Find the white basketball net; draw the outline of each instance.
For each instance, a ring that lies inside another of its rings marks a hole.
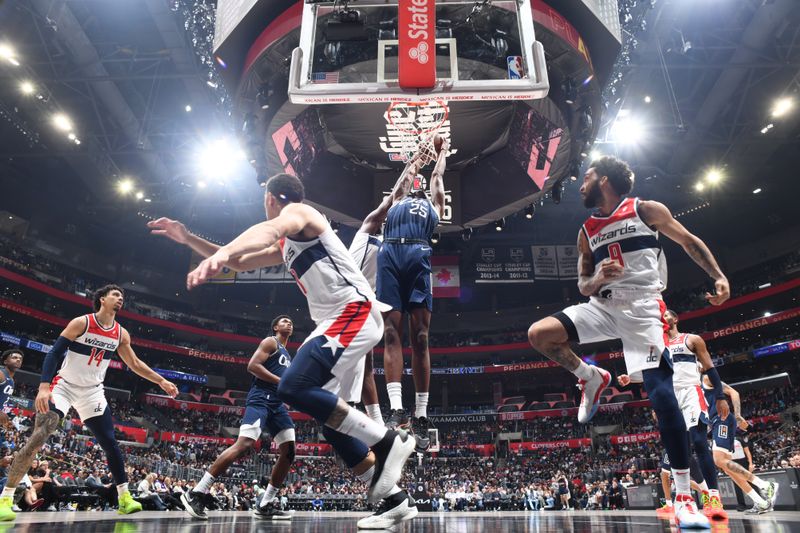
[[[448,108],[446,102],[404,103],[393,105],[387,116],[387,138],[393,149],[401,155],[404,163],[413,158],[418,158],[423,167],[435,162],[438,156],[433,141],[440,128],[449,124],[448,117]]]

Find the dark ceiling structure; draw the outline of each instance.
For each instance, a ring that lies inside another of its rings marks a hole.
[[[32,221],[43,230],[67,223],[95,229],[100,218],[105,232],[143,240],[142,217],[172,216],[221,241],[262,216],[262,193],[247,162],[225,183],[199,184],[198,154],[213,139],[236,136],[236,128],[197,55],[181,9],[173,9],[193,2],[157,0],[129,2],[38,0],[7,0],[0,5],[0,41],[12,50],[17,65],[0,57],[0,170],[3,191],[0,208]],[[719,241],[795,225],[795,177],[800,151],[800,3],[794,0],[745,0],[724,3],[681,0],[656,0],[644,19],[645,28],[636,34],[628,63],[611,76],[623,75],[613,94],[607,93],[594,151],[617,154],[629,160],[637,173],[637,195],[663,200],[685,220]],[[549,192],[533,219],[508,217],[501,236],[491,227],[475,236],[488,239],[571,241],[586,212],[577,204],[577,182],[567,182],[561,202],[555,205]],[[73,123],[74,140],[54,126],[53,115],[64,112]],[[780,97],[794,101],[795,108],[773,117],[773,106]],[[702,191],[695,189],[711,169],[718,169],[724,178],[718,184],[704,183]],[[127,177],[134,183],[129,195],[119,194],[119,182]],[[614,129],[637,133],[623,144]],[[27,79],[35,86],[30,95],[20,88]],[[462,246],[460,237],[454,236],[447,247]]]

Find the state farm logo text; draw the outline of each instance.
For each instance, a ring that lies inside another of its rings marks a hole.
[[[429,14],[430,7],[428,3],[432,0],[413,0],[405,3],[405,8],[410,16],[410,22],[407,27],[407,36],[412,40],[417,41],[416,46],[409,47],[408,54],[411,59],[415,60],[421,64],[427,64],[430,58],[430,48],[427,42],[432,31],[432,18]]]

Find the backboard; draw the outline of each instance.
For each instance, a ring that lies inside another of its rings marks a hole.
[[[357,0],[344,1],[305,0],[299,47],[292,52],[288,95],[294,104],[324,104],[480,100],[532,100],[546,97],[549,87],[543,47],[535,38],[530,0]]]

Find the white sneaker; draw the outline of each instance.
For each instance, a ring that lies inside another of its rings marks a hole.
[[[402,491],[383,500],[377,510],[374,514],[360,519],[357,523],[358,529],[375,529],[382,530],[389,529],[398,524],[405,521],[410,520],[417,516],[418,510],[413,499],[404,491]]]
[[[765,491],[766,498],[769,502],[773,508],[777,500],[779,485],[777,482],[771,481],[770,480],[769,485]]]
[[[376,502],[388,497],[389,493],[401,477],[403,468],[409,456],[414,452],[416,445],[416,440],[403,430],[389,430],[384,438],[371,449],[376,457],[375,470],[368,493],[369,502]]]
[[[677,495],[675,503],[675,524],[680,529],[711,529],[711,525],[709,519],[702,513],[698,511],[695,501],[690,495]]]
[[[578,413],[578,421],[583,424],[588,423],[597,411],[599,407],[602,392],[606,389],[611,380],[611,373],[592,365],[593,375],[588,381],[579,380],[579,384],[583,391]]]

